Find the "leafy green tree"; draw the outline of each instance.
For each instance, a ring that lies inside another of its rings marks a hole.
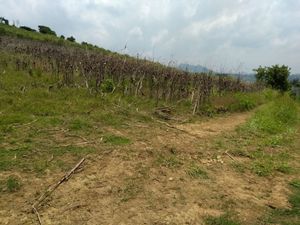
[[[39,32],[43,34],[47,34],[56,36],[56,35],[55,31],[51,30],[52,29],[46,26],[40,25],[37,27],[39,28]]]
[[[9,20],[5,19],[4,17],[0,17],[0,23],[5,23],[3,24],[9,25]]]
[[[71,42],[75,42],[76,39],[72,36],[70,37],[68,37],[67,40]]]
[[[260,67],[253,70],[257,73],[255,74],[256,78],[256,81],[264,84],[274,89],[276,89],[282,91],[286,91],[289,89],[289,85],[288,78],[290,74],[290,70],[291,70],[288,66],[282,65],[283,66],[276,65],[274,65],[270,67]]]

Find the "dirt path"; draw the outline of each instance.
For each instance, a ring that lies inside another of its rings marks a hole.
[[[229,115],[222,117],[213,118],[208,120],[209,121],[195,123],[191,123],[179,125],[175,127],[179,129],[202,138],[219,135],[220,134],[226,132],[232,131],[238,126],[246,122],[246,120],[252,115],[251,111],[246,113],[237,113]]]

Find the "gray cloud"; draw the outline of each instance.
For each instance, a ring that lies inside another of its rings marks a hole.
[[[142,0],[64,0],[59,1],[41,0],[14,0],[6,1],[0,0],[0,15],[12,20],[19,20],[21,25],[36,27],[40,24],[49,25],[58,33],[68,36],[73,35],[80,41],[87,41],[115,51],[121,51],[127,42],[127,49],[123,52],[133,55],[139,54],[145,57],[152,57],[163,62],[167,62],[172,59],[178,62],[186,62],[205,65],[214,69],[250,71],[259,65],[286,64],[293,68],[293,72],[300,72],[300,22],[300,0],[215,0],[211,1],[197,0],[154,0],[150,1]]]

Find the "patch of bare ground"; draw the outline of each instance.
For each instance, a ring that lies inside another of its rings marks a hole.
[[[99,149],[99,153],[92,153],[88,155],[82,171],[73,175],[71,179],[61,185],[39,208],[43,224],[113,224],[155,224],[159,225],[176,224],[205,224],[204,219],[208,216],[219,216],[227,212],[232,212],[243,224],[257,224],[260,219],[270,207],[288,207],[287,196],[289,192],[286,186],[286,179],[278,176],[265,178],[259,177],[249,172],[239,173],[232,169],[233,159],[225,154],[219,155],[210,148],[212,141],[224,132],[229,133],[249,118],[250,113],[235,114],[220,118],[214,118],[203,123],[175,125],[175,129],[159,123],[140,125],[133,124],[126,129],[119,130],[109,129],[110,132],[120,135],[125,135],[131,139],[131,143],[123,146],[106,146],[99,143],[92,145]],[[6,193],[0,193],[0,217],[1,224],[38,224],[37,218],[30,210],[31,204],[52,184],[58,180],[64,173],[51,172],[37,177],[27,173],[18,173],[23,185],[20,191],[12,194]],[[245,164],[249,159],[235,157],[235,160],[242,160]],[[11,173],[2,173],[0,178],[7,177]],[[94,140],[102,138],[95,136]]]

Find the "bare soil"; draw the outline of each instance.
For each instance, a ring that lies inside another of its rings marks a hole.
[[[87,155],[83,170],[73,175],[71,179],[61,185],[39,208],[43,224],[62,224],[66,225],[85,224],[155,224],[159,225],[176,224],[203,224],[207,216],[219,216],[230,211],[244,224],[259,224],[260,219],[271,207],[289,207],[287,199],[289,191],[285,183],[289,176],[259,177],[249,172],[239,173],[232,168],[232,159],[218,150],[214,150],[212,146],[214,141],[221,135],[235,133],[235,128],[245,122],[252,113],[241,113],[213,119],[200,123],[174,125],[178,130],[159,123],[143,124],[131,124],[129,129],[120,129],[106,128],[111,132],[129,137],[132,141],[130,145],[105,147],[99,144],[99,152]],[[65,174],[61,172],[48,171],[48,173],[39,176],[26,173],[13,173],[22,180],[21,190],[15,193],[0,193],[0,224],[38,224],[37,218],[30,210],[31,205],[49,186],[59,180]],[[207,172],[208,179],[194,178],[188,175],[187,170],[193,165],[197,165]],[[9,176],[13,172],[6,172],[0,174],[1,178]]]

